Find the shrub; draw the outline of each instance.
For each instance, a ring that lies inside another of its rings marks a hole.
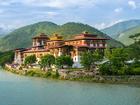
[[[25,59],[24,64],[27,65],[25,66],[30,65],[36,62],[37,60],[36,61],[36,56],[34,55],[29,55],[31,56],[27,56]]]
[[[62,55],[58,57],[57,57],[55,61],[55,65],[59,68],[63,68],[64,65],[67,66],[71,67],[73,65],[73,61],[71,57],[70,56],[66,56]]]
[[[50,73],[49,71],[45,73],[44,76],[46,78],[51,76],[51,71]]]
[[[14,59],[14,51],[8,51],[6,52],[0,53],[0,65],[3,66],[6,64],[4,63],[12,63]]]
[[[52,64],[53,65],[55,62],[55,57],[52,55],[48,54],[46,55],[42,57],[41,56],[41,61],[39,63],[42,69],[43,67],[44,71],[46,67],[50,68]]]
[[[52,72],[52,78],[57,78],[55,79],[59,78],[59,74],[57,70],[56,72]]]

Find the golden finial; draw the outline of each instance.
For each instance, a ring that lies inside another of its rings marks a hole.
[[[90,32],[84,31],[83,34],[88,34]]]

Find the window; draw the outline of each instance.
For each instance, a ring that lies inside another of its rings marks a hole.
[[[40,54],[40,57],[42,57],[42,54]]]
[[[77,60],[75,56],[75,62]]]

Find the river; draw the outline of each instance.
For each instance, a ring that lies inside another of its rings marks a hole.
[[[140,105],[140,87],[138,86],[118,84],[110,84],[92,83],[72,82],[70,81],[50,80],[39,78],[21,76],[10,73],[3,70],[0,70],[0,105]]]

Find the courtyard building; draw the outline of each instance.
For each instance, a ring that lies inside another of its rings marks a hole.
[[[97,48],[102,54],[104,53],[104,49],[106,49],[107,45],[106,40],[109,40],[106,38],[100,38],[96,35],[91,34],[87,32],[85,32],[78,35],[74,35],[76,36],[73,39],[65,40],[64,41],[63,37],[57,34],[52,35],[52,37],[49,37],[43,33],[40,34],[32,38],[32,47],[28,48],[20,48],[15,50],[15,56],[14,63],[18,64],[22,64],[27,56],[34,55],[36,56],[38,62],[37,63],[39,62],[41,57],[45,55],[50,54],[56,57],[63,55],[68,55],[72,58],[74,63],[73,66],[74,67],[80,68],[81,67],[80,60],[80,56],[83,52],[90,51],[95,51]]]

